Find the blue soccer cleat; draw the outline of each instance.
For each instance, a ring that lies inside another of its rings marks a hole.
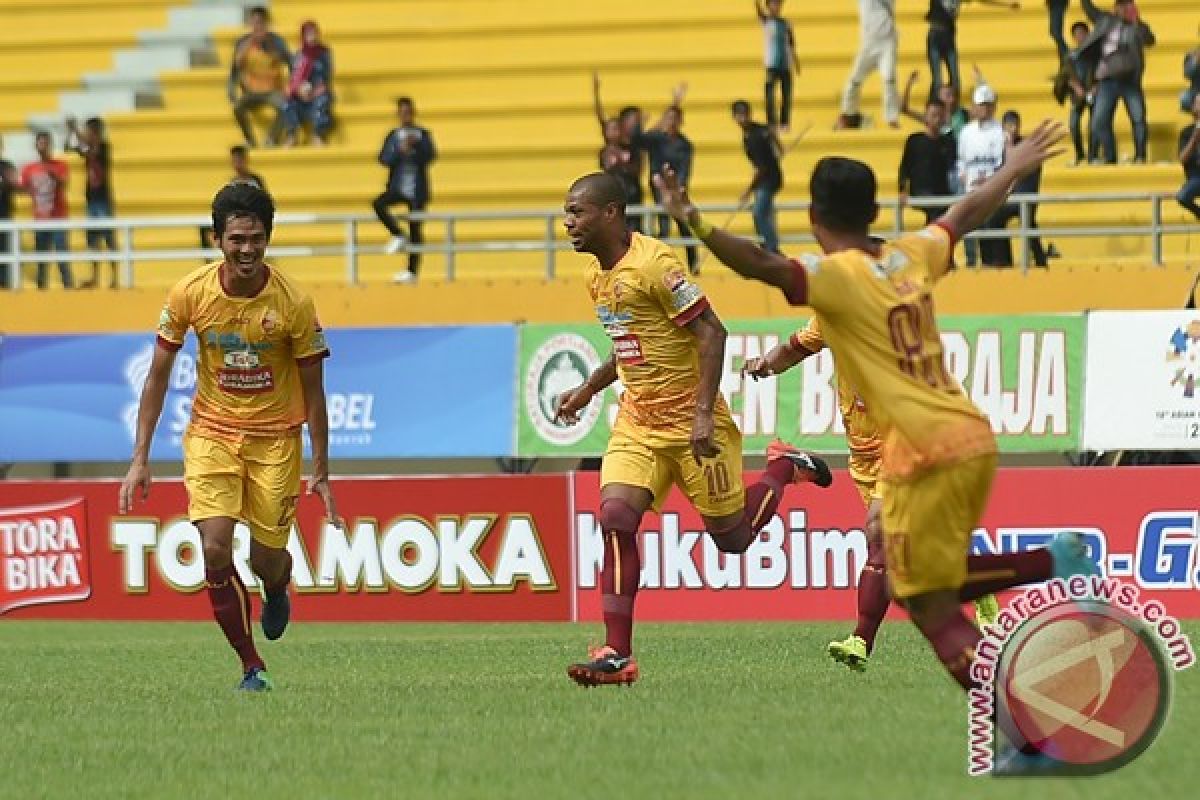
[[[237,688],[240,691],[245,691],[258,692],[269,691],[273,689],[273,683],[265,668],[259,667],[255,667],[247,671]]]
[[[264,593],[261,620],[261,625],[264,636],[269,640],[277,640],[282,636],[288,625],[290,618],[290,598],[288,590],[284,588],[276,593]]]
[[[1064,532],[1055,535],[1048,546],[1052,557],[1054,577],[1064,579],[1077,575],[1097,576],[1102,573],[1088,555],[1087,547],[1081,535],[1076,532]]]

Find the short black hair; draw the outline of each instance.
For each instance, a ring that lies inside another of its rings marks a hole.
[[[626,206],[626,199],[625,188],[621,181],[614,176],[604,172],[594,172],[581,177],[574,182],[570,188],[570,192],[582,191],[590,201],[602,208],[614,203],[620,212],[624,213]]]
[[[50,140],[52,144],[53,140],[51,132],[44,130],[40,130],[35,133],[35,142],[40,139],[44,138]]]
[[[245,182],[233,182],[222,187],[215,196],[212,203],[212,220],[214,233],[218,239],[222,236],[228,219],[238,217],[252,217],[260,220],[269,241],[272,232],[275,207],[272,197],[263,189]]]
[[[1081,20],[1076,20],[1072,25],[1070,31],[1073,35],[1077,30],[1082,29],[1085,33],[1090,32],[1090,28],[1088,24]]]
[[[632,115],[640,115],[642,112],[641,108],[637,106],[626,106],[621,108],[618,114],[618,119],[622,120]]]
[[[229,152],[230,156],[247,157],[248,155],[248,150],[246,146],[242,145],[235,145],[231,147]]]
[[[91,117],[85,120],[85,127],[90,130],[98,134],[103,134],[105,127],[103,120],[98,117]]]
[[[731,111],[733,114],[742,113],[749,115],[751,112],[750,104],[745,100],[736,100],[731,105]]]
[[[945,104],[940,98],[932,97],[927,100],[926,104],[926,108],[932,107],[936,107],[944,110]]]
[[[415,104],[412,98],[408,96],[401,96],[396,99],[397,109],[401,106],[407,105],[415,110]]]
[[[860,161],[842,157],[825,157],[818,161],[811,176],[810,190],[813,213],[821,224],[831,229],[848,233],[865,233],[877,215],[879,208],[876,199],[877,184],[875,175],[868,165]]]
[[[1021,119],[1020,113],[1015,110],[1011,109],[1004,112],[1002,116],[1002,124],[1011,120],[1019,123]]]
[[[258,15],[263,17],[265,21],[270,21],[271,18],[269,10],[266,6],[253,6],[246,10],[246,19],[248,20],[254,16]]]

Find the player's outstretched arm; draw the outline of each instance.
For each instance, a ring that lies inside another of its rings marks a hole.
[[[300,366],[299,373],[306,406],[307,423],[312,447],[312,471],[308,488],[308,494],[317,494],[324,504],[328,520],[338,528],[344,529],[345,525],[337,511],[336,502],[329,482],[328,435],[328,418],[323,380],[323,359],[316,359],[313,363]]]
[[[686,325],[687,329],[697,338],[699,345],[699,381],[695,414],[690,442],[693,455],[698,464],[702,458],[710,458],[720,453],[714,442],[714,411],[724,359],[727,330],[712,308],[708,308]]]
[[[686,189],[680,186],[674,171],[668,165],[661,174],[653,176],[654,183],[659,188],[662,205],[674,219],[689,226],[695,234],[721,262],[744,277],[758,280],[790,293],[795,279],[795,266],[784,256],[766,251],[750,240],[714,228],[703,219],[688,197]]]
[[[119,496],[119,513],[124,514],[131,510],[136,494],[143,500],[149,495],[151,476],[148,464],[151,442],[162,412],[170,375],[174,364],[176,352],[156,344],[149,370],[141,393],[139,402],[134,450],[130,465],[121,486]]]
[[[763,356],[747,359],[742,368],[742,373],[751,377],[755,380],[781,374],[802,362],[811,353],[790,347],[790,342],[784,342],[775,346]]]
[[[577,422],[581,411],[590,403],[594,396],[602,391],[617,380],[616,355],[614,351],[606,361],[594,370],[583,384],[560,395],[556,400],[556,420],[569,425]]]
[[[1028,136],[1008,152],[1004,165],[982,184],[970,192],[950,209],[940,220],[952,231],[955,236],[960,237],[981,226],[1004,204],[1017,181],[1036,170],[1045,162],[1063,152],[1059,146],[1065,135],[1064,127],[1059,123],[1045,120]]]

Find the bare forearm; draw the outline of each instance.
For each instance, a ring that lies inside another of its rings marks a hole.
[[[132,459],[136,463],[144,464],[148,462],[152,439],[162,413],[168,382],[149,376],[143,388],[139,403],[135,442]]]
[[[617,377],[616,360],[615,354],[614,354],[589,375],[585,384],[592,394],[596,394],[602,391],[616,381]]]
[[[765,359],[773,374],[780,374],[789,370],[803,361],[808,353],[794,348],[789,344],[779,344],[768,353]]]
[[[962,236],[980,227],[1002,207],[1020,176],[1005,165],[978,187],[969,193],[949,210],[944,218],[953,229],[954,235]]]
[[[698,215],[693,215],[689,222],[708,248],[723,264],[744,277],[755,279],[787,291],[791,289],[794,278],[792,264],[783,257],[766,251],[750,240],[730,234],[720,229],[705,231],[703,225],[697,225]]]
[[[699,357],[699,383],[697,395],[697,411],[711,413],[714,409],[724,361],[726,337],[726,331],[722,328],[705,336],[700,342]]]
[[[329,449],[328,418],[325,396],[322,391],[308,403],[307,423],[312,446],[312,471],[314,476],[321,477],[328,475],[328,453]]]

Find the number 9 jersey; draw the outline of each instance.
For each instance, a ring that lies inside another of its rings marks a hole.
[[[838,369],[857,390],[884,432],[883,474],[886,479],[902,482],[926,470],[997,452],[991,424],[965,394],[960,384],[947,373],[932,297],[933,285],[950,270],[955,235],[937,222],[921,231],[882,243],[878,257],[855,249],[822,256],[806,255],[796,261],[796,281],[787,298],[794,305],[808,305],[815,311],[826,343],[834,355]]]

